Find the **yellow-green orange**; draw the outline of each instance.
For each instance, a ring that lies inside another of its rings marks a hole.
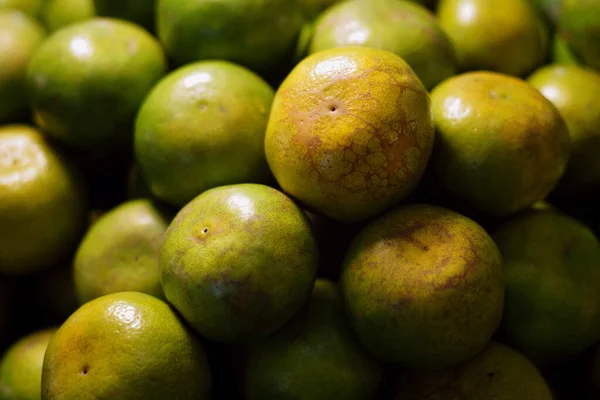
[[[600,3],[596,0],[563,0],[561,12],[559,20],[559,34],[567,43],[569,47],[574,53],[578,57],[586,64],[593,68],[600,70]]]
[[[199,60],[216,59],[228,60],[243,65],[256,71],[263,72],[270,70],[292,52],[304,19],[300,1],[278,0],[158,0],[157,9],[157,29],[158,35],[169,56],[179,65]]]
[[[44,0],[0,0],[0,9],[15,9],[34,17],[37,17],[41,10],[42,9]]]
[[[95,16],[95,12],[93,0],[46,0],[46,1],[41,13],[41,19],[51,32],[66,26],[90,19]]]
[[[246,342],[270,334],[288,322],[309,298],[314,283],[318,260],[316,241],[312,235],[310,223],[304,213],[285,195],[270,187],[254,184],[244,184],[220,187],[206,191],[184,207],[175,218],[167,230],[161,254],[162,284],[166,297],[198,332],[209,339],[222,342]]]
[[[520,79],[492,72],[472,72],[453,77],[440,84],[431,94],[437,135],[432,162],[443,187],[454,196],[487,215],[502,216],[518,212],[545,198],[555,186],[566,169],[569,151],[569,136],[566,124],[555,106],[530,85]]]
[[[71,251],[83,230],[86,216],[86,196],[83,183],[71,164],[53,147],[44,138],[36,129],[23,125],[8,125],[0,128],[0,244],[0,272],[11,274],[22,274],[52,266]]]
[[[32,18],[16,10],[0,10],[0,123],[19,120],[26,116],[28,109],[28,103],[26,85],[26,74],[28,62],[46,35],[44,28]]]
[[[368,355],[355,338],[348,323],[337,286],[333,282],[321,279],[316,281],[309,303],[294,319],[283,328],[265,340],[249,345],[245,368],[245,384],[246,400],[275,400],[292,398],[298,400],[368,400],[373,399],[382,376],[382,369],[375,360]]]
[[[155,82],[160,79],[167,69],[165,57],[158,41],[142,28],[125,21],[103,18],[95,18],[57,30],[38,48],[29,65],[28,72],[28,83],[35,122],[49,135],[71,146],[96,149],[110,149],[113,153],[121,146],[131,145],[132,137],[131,132],[136,113],[142,101]]]
[[[99,16],[111,17],[130,21],[142,26],[150,31],[154,31],[155,19],[155,9],[157,0],[121,0],[117,1],[111,0],[90,0],[92,1],[96,11]]]
[[[167,304],[152,296],[135,292],[123,292],[97,298],[79,308],[59,329],[50,342],[44,360],[42,378],[42,400],[163,400],[169,398],[181,400],[207,400],[209,396],[211,377],[204,351],[200,342]]]
[[[311,55],[296,66],[277,91],[271,112],[265,140],[265,150],[269,165],[282,189],[309,209],[346,222],[363,220],[378,214],[405,198],[417,184],[430,157],[434,136],[430,99],[424,87],[412,70],[401,58],[388,51],[363,47],[346,47],[330,49]]]
[[[154,195],[176,206],[183,206],[199,194],[214,187],[239,183],[269,183],[272,178],[264,155],[264,138],[269,112],[274,94],[272,88],[256,74],[241,66],[225,61],[204,61],[185,66],[173,72],[160,81],[145,100],[138,115],[135,128],[135,155],[142,174]]]
[[[310,49],[312,53],[335,47],[357,45],[388,50],[399,56],[411,66],[426,88],[431,88],[441,81],[453,75],[456,71],[456,58],[453,46],[445,32],[441,29],[434,14],[423,6],[406,1],[394,0],[357,0],[338,4],[324,12],[316,21]]]
[[[547,384],[537,368],[524,356],[512,349],[498,342],[491,342],[486,349],[472,359],[462,364],[444,370],[432,372],[409,372],[402,374],[397,383],[397,388],[392,399],[399,400],[515,400],[552,400],[553,396]]]
[[[12,345],[5,353],[0,361],[0,398],[8,400],[41,400],[41,391],[42,369],[45,351],[56,329],[52,328],[31,334],[21,339]]]
[[[600,338],[600,293],[598,289],[600,282],[600,243],[591,230],[582,223],[568,216],[553,211],[530,211],[507,221],[493,236],[502,254],[506,280],[506,301],[502,329],[505,335],[526,355],[541,363],[558,361],[565,357],[578,354]]]
[[[564,194],[574,195],[584,193],[588,190],[600,188],[600,161],[597,156],[600,152],[600,72],[587,68],[574,65],[549,65],[536,72],[527,80],[558,108],[568,127],[571,141],[571,155],[567,169],[557,189]]]
[[[160,281],[159,250],[169,223],[168,219],[152,201],[143,199],[130,201],[122,204],[102,216],[91,227],[83,239],[76,254],[74,265],[75,286],[79,302],[83,304],[97,297],[112,293],[127,291],[143,292],[160,298],[164,298]]]
[[[483,228],[468,218],[449,210],[433,206],[417,204],[402,207],[383,215],[366,227],[351,244],[342,268],[340,282],[350,320],[361,342],[370,353],[384,361],[415,369],[440,369],[465,361],[483,350],[500,323],[504,296],[504,286],[500,254],[497,247]]]
[[[438,13],[440,24],[454,43],[460,69],[464,71],[475,70],[489,70],[517,76],[524,76],[543,63],[547,52],[548,36],[547,28],[540,16],[528,0],[504,0],[500,1],[478,0],[439,0]]]

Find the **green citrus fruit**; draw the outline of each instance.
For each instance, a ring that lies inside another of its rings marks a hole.
[[[378,214],[405,198],[417,184],[425,169],[433,147],[434,131],[429,95],[410,67],[399,57],[388,51],[363,47],[347,47],[330,49],[311,55],[296,66],[277,91],[271,112],[265,140],[266,157],[272,171],[283,190],[311,210],[345,222],[360,221]]]
[[[423,6],[406,1],[392,0],[358,0],[340,3],[324,12],[316,21],[310,49],[313,53],[331,48],[357,45],[388,50],[403,58],[411,67],[423,83],[426,88],[431,88],[441,81],[453,75],[456,71],[456,58],[453,46],[445,32],[441,28],[434,14]]]
[[[168,54],[179,65],[199,60],[212,59],[228,60],[245,66],[259,72],[268,71],[283,60],[293,49],[303,22],[303,13],[298,1],[280,0],[158,0],[157,11],[157,25],[158,35]]]
[[[44,138],[37,130],[24,125],[9,125],[0,128],[0,244],[0,272],[8,274],[21,274],[43,269],[57,263],[72,250],[84,229],[86,214],[86,194],[80,176],[70,163],[53,147]]]
[[[600,34],[600,3],[596,0],[563,0],[561,13],[559,23],[559,32],[561,36],[567,43],[576,56],[589,66],[600,70],[600,40],[598,39]]]
[[[548,40],[548,32],[541,17],[527,0],[504,0],[497,2],[486,0],[441,0],[438,5],[438,15],[441,26],[453,41],[461,70],[489,70],[517,76],[524,76],[543,63],[546,56]]]
[[[275,400],[291,398],[299,400],[368,400],[373,399],[382,376],[382,368],[365,352],[356,339],[346,318],[340,294],[337,287],[333,282],[321,279],[316,281],[309,303],[296,317],[283,328],[266,339],[249,345],[245,370],[245,384],[246,400]]]
[[[39,23],[30,17],[16,10],[0,10],[0,124],[9,121],[16,121],[24,118],[28,111],[28,102],[26,86],[26,72],[29,61],[34,53],[46,36],[44,29]]]
[[[369,225],[358,235],[349,248],[342,269],[340,282],[350,320],[361,342],[369,352],[381,360],[414,369],[440,369],[465,361],[483,350],[500,323],[503,308],[504,286],[500,254],[497,247],[483,228],[468,218],[449,210],[433,206],[418,204],[399,208],[384,215]]]
[[[94,6],[98,15],[100,16],[111,17],[130,21],[142,26],[150,31],[154,31],[155,19],[155,9],[157,0],[122,0],[118,1],[110,0],[92,0]]]
[[[42,9],[44,0],[0,0],[0,9],[16,9],[36,18]]]
[[[568,127],[571,140],[571,156],[565,173],[557,189],[560,193],[572,195],[584,193],[592,189],[600,188],[600,161],[597,156],[600,152],[600,97],[600,72],[590,69],[573,65],[549,65],[537,71],[527,80],[558,108]]]
[[[45,4],[40,15],[42,20],[51,32],[55,31],[66,26],[70,25],[90,19],[94,17],[96,13],[94,7],[93,0],[46,0]]]
[[[140,27],[125,21],[101,18],[94,18],[62,29],[54,33],[42,44],[33,57],[29,66],[28,77],[32,107],[36,123],[48,134],[71,146],[113,150],[131,143],[132,137],[131,132],[136,113],[143,99],[154,84],[166,71],[167,66],[160,44],[148,33]]]
[[[130,201],[122,204],[100,217],[89,230],[81,242],[75,258],[74,269],[75,286],[80,305],[95,298],[112,293],[128,291],[143,292],[159,298],[164,298],[160,281],[159,253],[169,221],[151,201],[143,199]]]
[[[491,216],[504,216],[525,209],[548,195],[563,174],[567,163],[569,151],[569,134],[565,123],[556,107],[531,86],[520,79],[492,72],[472,72],[453,77],[440,84],[431,94],[437,135],[436,144],[432,158],[433,166],[445,190],[477,210]]]
[[[52,328],[33,333],[21,339],[12,345],[5,353],[0,361],[0,398],[8,400],[41,400],[41,391],[42,369],[45,351],[56,329]]]
[[[42,375],[42,400],[76,399],[81,400],[162,400],[169,398],[180,400],[208,400],[211,378],[204,350],[200,342],[166,303],[150,295],[134,292],[123,292],[103,296],[83,305],[61,326],[50,342],[44,360]]]
[[[519,400],[553,400],[550,389],[537,368],[525,357],[511,348],[497,342],[491,342],[480,354],[464,363],[444,370],[432,372],[409,372],[402,374],[397,383],[397,388],[392,399],[403,400]]]
[[[597,289],[600,284],[600,243],[591,230],[577,220],[562,214],[550,211],[530,211],[507,221],[493,236],[502,254],[506,280],[506,301],[502,329],[506,336],[526,355],[542,363],[557,361],[564,357],[578,354],[600,338],[600,293]]]
[[[245,342],[268,335],[288,322],[309,298],[314,283],[318,260],[316,242],[312,234],[310,224],[304,213],[287,196],[267,186],[251,184],[220,187],[204,192],[183,208],[168,228],[161,253],[162,283],[166,297],[198,332],[210,339],[221,342]]]
[[[245,68],[226,61],[206,61],[192,64],[176,70],[159,82],[146,99],[138,115],[135,128],[135,154],[142,174],[154,195],[174,205],[182,206],[204,191],[217,186],[240,183],[268,183],[271,177],[264,153],[264,137],[273,96],[272,88],[256,74]]]

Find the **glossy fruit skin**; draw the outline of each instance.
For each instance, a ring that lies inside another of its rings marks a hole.
[[[38,130],[24,125],[7,125],[0,128],[0,243],[0,271],[5,274],[24,274],[44,269],[57,263],[71,251],[83,232],[87,210],[87,195],[80,174],[66,158],[47,142]]]
[[[0,9],[16,9],[30,16],[34,17],[38,16],[43,6],[43,0],[0,0]]]
[[[155,21],[155,11],[157,0],[121,0],[117,2],[110,0],[92,0],[93,4],[98,16],[102,16],[115,18],[130,21],[143,27],[152,32],[154,31]]]
[[[27,66],[32,56],[45,38],[46,34],[45,30],[41,24],[32,18],[16,10],[0,10],[0,124],[24,119],[28,110],[28,103],[26,85],[26,76]]]
[[[33,333],[21,339],[12,345],[4,354],[0,362],[0,398],[14,400],[39,400],[41,397],[41,378],[44,355],[49,342],[56,331],[55,327]]]
[[[528,0],[506,0],[491,3],[487,0],[441,0],[438,5],[438,13],[440,24],[452,40],[457,54],[460,70],[467,71],[488,70],[516,76],[524,76],[543,63],[547,52],[548,36],[547,27]]]
[[[514,350],[498,342],[492,341],[480,354],[462,364],[440,371],[422,373],[416,372],[402,374],[398,380],[395,395],[390,399],[397,400],[418,400],[426,398],[430,400],[489,400],[506,399],[549,400],[553,399],[552,393],[540,372],[526,357]]]
[[[158,0],[157,11],[157,29],[158,35],[169,57],[179,65],[205,59],[220,59],[235,62],[258,72],[267,72],[284,59],[293,48],[304,19],[299,0]]]
[[[261,338],[273,332],[290,320],[309,298],[314,282],[318,262],[317,245],[312,233],[309,221],[301,209],[282,193],[270,187],[254,184],[240,184],[220,187],[206,191],[184,207],[173,220],[167,231],[161,253],[162,286],[168,300],[201,335],[218,342],[247,342]]]
[[[501,328],[504,335],[526,355],[540,364],[557,362],[566,357],[578,354],[600,338],[600,294],[597,289],[600,284],[600,243],[591,230],[577,220],[561,213],[550,211],[531,211],[510,219],[492,235],[501,250],[506,280],[506,296],[505,311]]]
[[[276,400],[284,398],[292,398],[300,400],[323,400],[327,399],[348,400],[370,400],[374,397],[382,377],[383,368],[365,352],[356,339],[346,318],[341,296],[337,285],[329,280],[317,279],[309,303],[285,327],[263,340],[249,345],[247,352],[245,372],[245,398],[249,400]]]
[[[561,14],[559,22],[559,34],[567,43],[576,56],[582,60],[587,65],[600,71],[600,42],[598,38],[600,34],[600,3],[594,0],[563,0]]]
[[[343,264],[340,283],[350,321],[362,345],[377,359],[411,369],[431,370],[445,368],[467,360],[483,350],[500,323],[504,297],[504,285],[500,254],[497,247],[483,228],[468,218],[447,209],[428,205],[416,204],[398,208],[378,218],[364,229],[351,244]]]
[[[103,296],[83,305],[61,326],[49,344],[44,361],[42,376],[42,400],[163,400],[169,398],[185,400],[208,400],[210,391],[211,375],[204,351],[201,343],[166,303],[150,295],[134,292],[123,292]]]
[[[560,193],[571,196],[578,195],[600,187],[600,160],[596,159],[600,151],[600,72],[588,68],[575,65],[559,65],[555,64],[541,68],[528,78],[528,82],[538,89],[542,94],[556,106],[568,126],[571,142],[571,155],[567,169],[556,191]]]
[[[436,144],[432,158],[433,167],[445,190],[468,205],[489,216],[506,216],[525,209],[548,195],[562,176],[567,166],[570,145],[567,127],[557,108],[531,86],[520,79],[492,72],[473,72],[455,76],[440,84],[431,94],[436,126]]]
[[[431,88],[441,81],[456,73],[457,61],[453,46],[449,38],[439,25],[436,16],[423,6],[406,1],[390,0],[357,0],[359,1],[344,2],[330,8],[316,20],[311,46],[311,53],[335,47],[354,46],[366,46],[390,51],[399,56],[410,65],[427,89]]]
[[[74,267],[75,286],[80,305],[106,294],[128,291],[147,293],[161,299],[164,297],[160,281],[159,251],[164,239],[164,234],[170,222],[150,200],[141,199],[123,203],[101,217],[92,225],[81,242],[75,258]]]
[[[412,70],[401,58],[387,51],[362,47],[333,48],[311,55],[296,66],[277,91],[271,112],[265,140],[265,151],[270,168],[282,189],[308,209],[328,216],[342,222],[357,222],[379,214],[404,199],[418,183],[427,164],[433,146],[434,134],[430,98],[422,84]]]
[[[31,96],[31,104],[36,123],[49,135],[70,146],[114,151],[131,145],[133,124],[136,113],[145,96],[155,83],[165,74],[167,67],[165,58],[159,43],[151,35],[141,28],[128,22],[104,18],[95,18],[58,30],[42,44],[32,59],[28,71],[28,84]]]
[[[41,13],[41,19],[48,28],[49,32],[53,32],[64,27],[93,18],[96,14],[94,6],[93,0],[46,0],[46,1]]]
[[[272,88],[261,78],[250,70],[226,61],[205,61],[187,65],[171,73],[158,83],[145,100],[136,119],[134,146],[137,161],[144,177],[154,195],[176,206],[183,206],[199,194],[214,187],[239,183],[270,183],[272,179],[264,154],[264,138],[270,109],[274,94]]]

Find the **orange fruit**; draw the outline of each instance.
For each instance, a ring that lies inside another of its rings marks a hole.
[[[266,186],[254,184],[241,184],[215,188],[202,193],[180,211],[167,230],[161,253],[162,283],[166,297],[193,327],[204,336],[217,342],[246,342],[264,337],[283,326],[308,300],[314,283],[318,260],[317,247],[309,222],[303,211],[281,192]]]
[[[268,163],[281,188],[308,209],[345,222],[360,221],[379,214],[404,199],[417,184],[427,165],[433,144],[434,134],[430,100],[427,91],[410,67],[399,57],[388,51],[362,47],[346,47],[326,50],[312,55],[298,64],[281,85],[275,97],[265,138],[265,149]]]
[[[145,100],[138,114],[135,129],[135,155],[144,179],[155,196],[176,206],[183,206],[204,191],[218,186],[241,183],[267,183],[272,179],[264,154],[264,136],[274,91],[264,80],[250,70],[226,61],[206,61],[191,64],[175,70],[158,83]]]
[[[504,283],[500,253],[495,243],[482,227],[468,218],[447,209],[423,204],[415,204],[396,209],[380,217],[366,227],[354,240],[347,252],[340,279],[340,283],[350,321],[361,342],[370,353],[381,360],[411,369],[442,369],[467,360],[482,351],[500,324],[504,300]]]
[[[14,400],[41,400],[41,393],[42,368],[45,352],[50,341],[56,331],[55,327],[37,332],[28,335],[19,340],[8,349],[0,361],[0,398]]]
[[[569,153],[569,134],[566,124],[556,107],[529,84],[517,78],[493,72],[471,72],[449,78],[436,87],[431,93],[437,135],[432,161],[432,166],[443,188],[454,197],[477,211],[489,216],[501,217],[523,210],[546,197],[554,188],[566,169]]]
[[[80,307],[58,330],[48,345],[42,371],[42,400],[78,399],[83,400],[163,400],[169,398],[180,400],[205,400],[209,398],[211,376],[202,345],[166,303],[152,296],[135,292],[122,292],[104,296],[93,300]]]

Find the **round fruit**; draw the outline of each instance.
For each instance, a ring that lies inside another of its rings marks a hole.
[[[0,9],[16,9],[31,16],[36,17],[40,12],[42,8],[44,0],[0,0]]]
[[[218,186],[240,183],[268,183],[271,177],[264,153],[264,138],[270,109],[274,94],[272,88],[257,75],[245,68],[225,61],[204,61],[183,67],[166,76],[150,93],[138,114],[135,129],[135,148],[136,158],[143,175],[151,190],[156,196],[176,206],[182,206],[204,191]]]
[[[571,155],[567,169],[557,189],[560,193],[572,195],[580,194],[590,189],[600,188],[600,161],[597,156],[600,152],[600,73],[593,70],[573,65],[549,65],[535,72],[528,81],[556,106],[567,124],[571,141]]]
[[[500,255],[496,246],[484,229],[468,218],[449,210],[433,206],[417,204],[399,208],[382,216],[366,227],[351,244],[342,268],[340,282],[350,320],[360,340],[367,350],[380,360],[415,369],[440,369],[465,361],[483,350],[500,323],[503,308],[504,288]]]
[[[158,0],[157,19],[158,36],[163,44],[168,55],[178,64],[207,59],[217,59],[228,60],[243,65],[256,71],[265,72],[281,61],[292,51],[303,22],[303,13],[298,1],[278,0]]]
[[[92,0],[47,0],[41,14],[41,18],[50,31],[55,31],[66,26],[70,25],[90,19],[95,16],[95,10]]]
[[[0,272],[7,274],[22,274],[40,270],[53,265],[66,256],[76,243],[84,227],[86,215],[86,195],[79,175],[61,154],[51,147],[37,130],[23,125],[8,125],[0,128],[0,244]]]
[[[520,211],[545,198],[563,174],[567,163],[569,151],[569,134],[565,123],[558,110],[534,88],[522,80],[493,72],[472,72],[450,78],[438,86],[431,94],[437,135],[432,162],[441,183],[448,192],[480,211],[492,216],[504,216]]]
[[[301,400],[335,399],[340,400],[368,400],[373,399],[382,376],[382,368],[362,348],[356,340],[346,319],[344,309],[338,289],[333,282],[325,280],[317,280],[307,307],[283,328],[268,338],[249,346],[245,369],[245,382],[246,400],[276,400],[290,398]]]
[[[142,26],[151,31],[154,31],[155,19],[155,12],[156,0],[121,0],[117,1],[111,0],[92,0],[97,13],[100,16],[111,17],[130,21]]]
[[[440,27],[434,14],[423,6],[406,1],[392,0],[360,0],[340,3],[324,12],[315,23],[315,29],[311,44],[311,53],[335,47],[358,45],[388,50],[399,56],[411,66],[426,88],[431,88],[441,81],[453,75],[456,71],[456,58],[453,47],[447,35]]]
[[[82,306],[61,326],[50,342],[44,360],[42,378],[42,400],[69,399],[158,400],[170,398],[181,400],[205,400],[209,398],[211,376],[203,348],[199,341],[166,303],[152,296],[135,292],[123,292],[100,297]]]
[[[102,216],[91,227],[82,241],[76,254],[74,266],[75,288],[81,305],[95,298],[112,293],[130,291],[146,293],[159,298],[164,298],[160,281],[159,253],[169,221],[150,200],[134,200],[122,204]]]
[[[222,342],[246,342],[270,334],[285,324],[308,300],[314,283],[318,260],[316,242],[312,235],[310,224],[304,213],[285,195],[270,187],[253,184],[244,184],[220,187],[206,191],[183,208],[168,228],[161,253],[162,283],[166,297],[198,332],[212,340]]]
[[[430,372],[406,372],[400,378],[393,399],[402,400],[500,400],[552,400],[553,397],[549,388],[539,371],[527,358],[510,348],[497,342],[491,342],[484,351],[472,359],[460,365],[440,371]]]
[[[562,38],[566,41],[573,52],[586,64],[596,69],[600,69],[600,27],[600,2],[596,0],[563,0],[561,13],[559,23],[559,32]]]
[[[506,301],[502,328],[508,339],[514,343],[528,356],[542,363],[556,361],[564,357],[578,354],[600,338],[600,268],[600,243],[589,228],[571,217],[553,211],[531,211],[515,217],[504,224],[493,236],[502,254],[506,280]]]
[[[491,2],[487,0],[441,0],[438,6],[438,15],[441,26],[451,38],[456,49],[460,70],[489,70],[517,76],[524,76],[543,63],[546,55],[548,40],[548,32],[541,18],[528,0],[504,0],[500,2]]]
[[[14,400],[40,400],[41,396],[41,390],[42,368],[45,352],[49,342],[57,329],[47,329],[29,335],[21,339],[10,347],[6,352],[0,361],[0,398]]]
[[[433,146],[434,132],[429,95],[410,67],[399,57],[387,51],[362,47],[332,48],[310,56],[297,65],[278,90],[272,108],[265,140],[265,149],[268,163],[278,182],[286,193],[299,200],[307,208],[345,222],[360,221],[378,214],[404,199],[416,185],[424,172]]]
[[[143,99],[154,84],[166,71],[167,65],[160,45],[151,35],[141,28],[128,22],[102,18],[96,18],[61,29],[51,35],[40,47],[29,64],[28,79],[35,121],[45,132],[69,145],[80,147],[110,149],[130,145],[132,126],[137,111]]]
[[[43,27],[32,18],[16,10],[0,10],[0,124],[9,121],[16,121],[26,116],[28,109],[28,102],[26,86],[26,76],[27,66],[31,57],[44,39],[46,34]]]

